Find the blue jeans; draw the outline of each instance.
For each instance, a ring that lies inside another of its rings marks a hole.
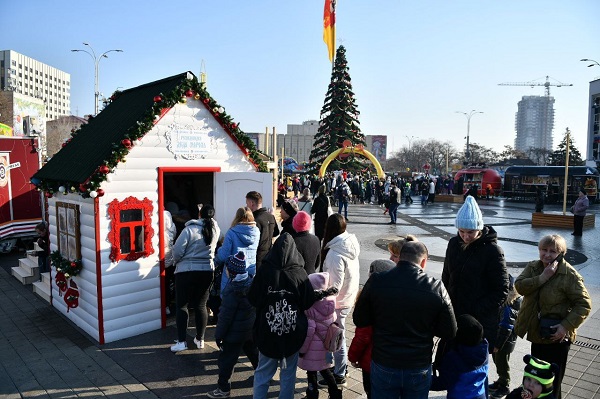
[[[408,369],[400,369],[385,367],[378,364],[373,361],[371,363],[371,397],[379,399],[427,399],[432,377],[432,370],[431,365],[424,368]]]
[[[397,203],[390,203],[389,209],[389,213],[391,218],[391,222],[394,223],[396,223],[397,219],[397,210],[399,206],[399,204]]]
[[[348,202],[349,201],[340,199],[339,201],[338,199],[338,214],[342,215],[342,208],[344,208],[344,216],[346,220],[347,218]]]
[[[253,396],[254,399],[266,399],[268,394],[269,384],[279,365],[280,359],[274,359],[266,356],[259,352],[259,358],[258,367],[254,373]],[[279,399],[293,399],[295,387],[297,366],[299,355],[296,353],[285,359],[286,365],[280,369],[280,386]]]
[[[347,349],[345,333],[345,322],[347,317],[350,312],[351,308],[347,308],[343,309],[337,309],[335,310],[337,317],[336,321],[342,328],[344,330],[342,340],[342,345],[340,349],[333,354],[334,360],[334,374],[339,378],[345,378],[347,367]]]

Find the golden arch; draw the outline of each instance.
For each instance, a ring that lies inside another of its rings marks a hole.
[[[358,146],[356,147],[344,147],[337,150],[330,154],[324,161],[319,171],[319,177],[323,177],[329,164],[340,154],[353,152],[356,154],[362,155],[371,161],[374,165],[376,169],[377,174],[380,179],[385,179],[385,174],[379,162],[372,153],[371,153],[362,146]]]

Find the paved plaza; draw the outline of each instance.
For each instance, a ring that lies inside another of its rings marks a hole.
[[[0,391],[0,398],[90,398],[99,397],[122,398],[186,398],[205,397],[205,393],[216,387],[218,351],[213,339],[214,326],[208,326],[206,348],[202,350],[189,350],[174,354],[168,349],[177,335],[172,316],[166,329],[100,346],[33,293],[31,287],[22,285],[10,275],[10,267],[16,266],[21,254],[0,255]],[[583,276],[593,303],[592,314],[579,330],[578,339],[572,347],[563,386],[563,398],[600,398],[600,313],[595,311],[600,295],[600,231],[598,227],[584,230],[583,237],[572,237],[570,229],[532,228],[530,221],[534,204],[521,204],[494,199],[480,201],[485,223],[493,225],[506,256],[509,273],[517,277],[527,261],[538,259],[537,242],[544,234],[557,233],[565,236],[569,249],[566,258]],[[461,204],[439,203],[422,206],[416,201],[411,205],[400,204],[397,225],[387,225],[390,216],[383,215],[383,209],[375,205],[350,205],[348,230],[357,235],[361,245],[361,285],[367,280],[369,264],[376,259],[387,258],[386,244],[400,235],[414,234],[428,246],[430,257],[426,271],[436,277],[440,278],[447,242],[455,233],[454,216]],[[232,397],[252,398],[252,370],[246,358],[242,356],[232,379]],[[520,385],[523,367],[522,357],[527,353],[530,345],[527,341],[519,340],[511,359],[511,389]],[[348,385],[344,392],[344,398],[364,398],[360,370],[350,367]],[[300,399],[306,386],[306,374],[299,369],[295,397]],[[347,330],[348,344],[353,337],[354,327],[349,316]],[[445,392],[431,392],[429,398],[445,398]],[[277,377],[269,396],[278,397]],[[490,380],[496,379],[493,363],[490,367]],[[190,327],[188,342],[192,341],[194,330]],[[561,210],[547,205],[546,210]],[[327,396],[326,390],[321,390],[322,398]],[[590,212],[597,212],[598,204]]]

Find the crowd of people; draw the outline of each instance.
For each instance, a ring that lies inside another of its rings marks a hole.
[[[195,346],[203,348],[209,306],[216,319],[215,341],[219,349],[217,388],[207,393],[211,399],[231,396],[230,380],[240,353],[245,353],[254,369],[253,397],[266,398],[275,372],[280,369],[279,398],[294,398],[297,367],[307,371],[306,399],[319,398],[319,387],[327,388],[329,398],[341,398],[350,365],[362,369],[364,390],[368,398],[427,398],[430,390],[447,390],[447,398],[559,398],[569,350],[577,329],[591,312],[591,300],[579,273],[564,259],[567,249],[563,236],[547,235],[538,242],[539,260],[530,262],[516,279],[508,274],[504,254],[493,226],[484,224],[482,212],[473,196],[467,196],[455,218],[456,235],[448,241],[442,276],[439,280],[427,274],[428,248],[412,234],[388,243],[389,257],[371,263],[367,283],[359,290],[360,270],[359,265],[360,245],[355,235],[348,231],[347,204],[352,202],[369,200],[381,193],[388,196],[387,205],[393,223],[404,191],[412,192],[412,182],[391,179],[385,182],[373,178],[375,188],[369,197],[353,190],[352,182],[361,182],[362,176],[329,176],[323,180],[298,182],[296,201],[281,190],[279,201],[281,223],[263,206],[261,193],[251,192],[246,195],[246,207],[239,208],[222,241],[212,205],[203,205],[198,218],[188,221],[171,248],[175,276],[177,340],[170,351],[177,352],[187,349],[188,307],[195,310],[196,327]],[[531,342],[531,353],[526,358],[522,385],[511,393],[509,360],[518,336]],[[435,201],[435,182],[424,180],[415,184],[425,201]],[[348,349],[346,341],[346,321],[351,313],[357,331]],[[495,382],[488,381],[490,354],[499,376]],[[207,305],[212,294],[218,296],[218,306]]]

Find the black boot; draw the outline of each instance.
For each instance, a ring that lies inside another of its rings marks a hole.
[[[329,399],[342,399],[342,389],[336,387],[334,390],[329,389]]]

